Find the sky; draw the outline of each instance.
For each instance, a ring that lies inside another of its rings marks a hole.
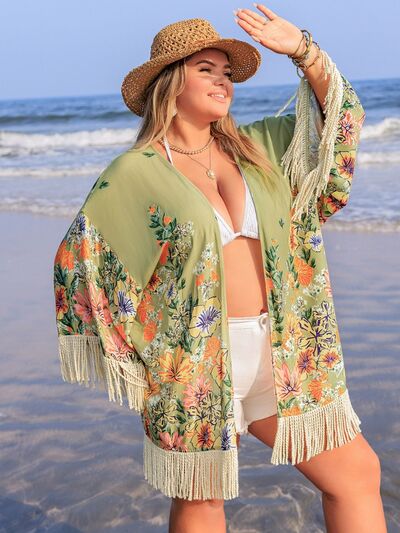
[[[233,10],[239,7],[258,11],[250,1],[239,4],[232,0],[161,1],[113,0],[70,0],[66,2],[51,0],[0,0],[0,99],[10,99],[107,94],[118,94],[122,80],[128,71],[149,59],[152,40],[161,28],[171,23],[190,18],[204,18],[210,21],[222,37],[232,37],[246,41],[257,47],[262,55],[262,64],[257,73],[247,82],[247,86],[273,85],[299,82],[296,70],[290,59],[285,55],[275,53],[252,40],[234,20]],[[357,80],[400,77],[399,40],[400,0],[382,0],[377,3],[370,0],[337,0],[323,3],[317,0],[274,0],[263,5],[300,28],[308,29],[318,43],[330,56],[350,82]]]

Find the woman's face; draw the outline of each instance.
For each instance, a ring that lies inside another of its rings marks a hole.
[[[176,98],[176,103],[179,116],[183,118],[191,117],[208,123],[219,119],[227,114],[233,97],[233,84],[230,79],[231,75],[231,71],[228,57],[226,53],[220,50],[213,48],[208,48],[195,53],[186,61],[186,81],[184,91]]]

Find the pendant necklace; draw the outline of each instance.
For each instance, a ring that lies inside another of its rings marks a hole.
[[[206,169],[206,174],[210,179],[215,180],[216,179],[216,175],[214,171],[211,167],[212,167],[211,156],[211,143],[215,140],[212,135],[207,143],[204,147],[197,150],[185,150],[169,143],[165,136],[164,140],[160,139],[159,143],[160,142],[164,147],[167,142],[169,147],[173,150],[188,156],[191,159],[202,166]],[[209,147],[209,167],[207,167],[189,155],[194,154],[200,153],[207,149]]]
[[[204,168],[206,169],[206,173],[210,180],[215,180],[216,176],[215,177],[215,173],[211,167],[212,167],[211,160],[211,144],[208,150],[208,151],[210,163],[208,167],[207,167],[198,161],[192,157],[188,154],[186,154],[191,160],[200,165]]]

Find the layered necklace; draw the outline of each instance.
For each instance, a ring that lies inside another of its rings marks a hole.
[[[202,167],[206,169],[206,174],[210,179],[215,180],[216,178],[215,172],[212,169],[211,155],[211,151],[210,147],[215,138],[211,136],[206,145],[200,149],[194,150],[186,150],[184,149],[169,143],[165,136],[164,139],[160,139],[159,142],[165,147],[166,141],[171,149],[177,152],[187,155],[191,159],[202,166]],[[207,167],[192,157],[190,156],[192,155],[200,153],[206,150],[209,147],[209,167]]]

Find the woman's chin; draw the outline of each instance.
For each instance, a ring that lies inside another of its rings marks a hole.
[[[209,119],[213,122],[214,122],[227,116],[229,109],[226,109],[225,112],[214,113],[210,113],[211,119]]]

